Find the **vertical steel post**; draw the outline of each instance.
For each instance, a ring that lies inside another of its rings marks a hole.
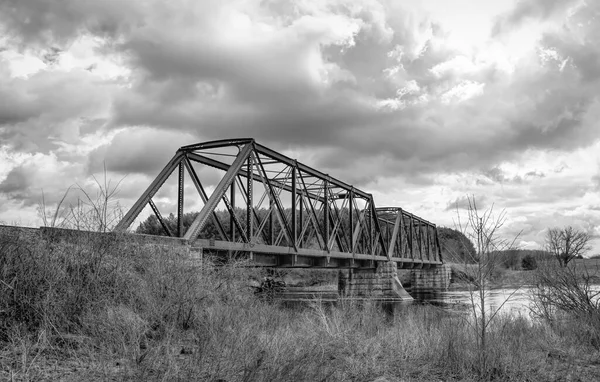
[[[442,250],[440,245],[438,233],[437,229],[436,227],[435,234],[435,239],[437,250],[438,258],[437,260],[441,262],[442,260],[443,262],[442,254]]]
[[[291,242],[292,240],[291,246],[296,247],[297,241],[297,232],[296,209],[297,194],[296,185],[296,165],[294,162],[294,167],[292,168],[291,179],[292,183],[291,188],[292,186],[291,195],[291,228],[292,232],[291,236]]]
[[[177,221],[177,237],[182,237],[184,234],[183,224],[184,202],[184,184],[185,170],[184,163],[180,162],[178,166],[178,198]]]
[[[353,232],[354,230],[353,208],[354,202],[354,191],[353,187],[352,187],[349,192],[349,216],[350,246],[351,246],[350,250],[354,255],[355,251],[355,241]]]
[[[365,210],[366,210],[365,214],[367,215],[369,224],[367,226],[369,230],[369,248],[367,248],[367,251],[372,252],[375,247],[375,228],[373,225],[373,215],[371,212],[371,204],[372,200],[370,198],[366,205],[365,206]]]
[[[274,240],[275,242],[274,235],[274,229],[273,208],[274,202],[272,198],[270,196],[269,203],[269,217],[268,215],[269,222],[268,220],[269,228],[269,243],[270,245],[274,245]]]
[[[252,215],[253,211],[253,172],[252,155],[249,155],[247,162],[248,171],[247,182],[247,201],[246,222],[247,236],[249,241],[252,242],[253,238],[253,219]]]
[[[425,250],[427,258],[428,261],[430,256],[429,249],[430,248],[429,241],[429,226],[426,224],[424,228],[425,228]]]
[[[410,246],[410,253],[411,257],[414,261],[415,258],[414,253],[414,220],[412,216],[410,218],[409,242]]]
[[[324,234],[325,250],[330,251],[329,244],[329,189],[329,183],[328,179],[325,179],[323,184],[324,186],[324,209],[323,207],[324,213]]]
[[[236,213],[235,206],[235,182],[231,182],[230,189],[230,198],[231,208],[232,206],[230,213],[230,237],[232,242],[236,242],[235,235],[235,218],[234,214]]]
[[[400,253],[400,257],[405,257],[404,248],[404,233],[405,235],[404,228],[404,220],[403,213],[402,209],[399,209],[400,221],[399,241]]]
[[[304,223],[303,202],[303,198],[299,197],[298,201],[299,215],[299,221],[301,229],[300,230],[301,235],[297,238],[298,242],[298,248],[302,247],[303,237],[302,232],[304,228]]]

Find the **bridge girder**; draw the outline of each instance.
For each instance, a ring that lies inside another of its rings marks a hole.
[[[443,262],[435,225],[396,207],[377,208],[372,195],[257,143],[252,138],[205,142],[181,147],[118,224],[114,231],[126,231],[148,204],[168,236],[173,235],[152,198],[156,195],[172,173],[178,170],[177,203],[177,236],[185,239],[194,245],[207,249],[241,252],[252,257],[254,253],[273,257],[270,261],[282,266],[324,266],[339,264],[350,267],[369,261],[392,261],[417,264],[437,264]],[[191,180],[204,205],[186,230],[183,225],[185,178]],[[202,181],[194,165],[214,168],[225,172],[216,185]],[[203,230],[211,220],[220,238],[203,237]],[[225,207],[229,216],[229,233],[217,210],[220,205]],[[205,190],[213,185],[214,189],[210,195]]]

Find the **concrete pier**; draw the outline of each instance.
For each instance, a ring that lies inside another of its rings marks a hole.
[[[365,298],[377,300],[394,301],[411,301],[412,297],[404,288],[398,278],[396,262],[378,262],[376,268],[356,269],[351,269],[347,271],[340,271],[338,285],[338,289],[340,296],[351,298]]]
[[[411,282],[410,293],[412,297],[418,300],[431,300],[438,299],[440,292],[446,291],[450,285],[451,277],[451,270],[450,266],[444,264],[437,266],[428,268],[416,269],[411,270]]]

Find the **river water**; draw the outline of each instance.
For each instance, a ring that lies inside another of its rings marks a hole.
[[[532,299],[532,291],[530,287],[523,287],[519,288],[511,288],[493,289],[485,291],[485,303],[487,312],[494,312],[499,311],[500,313],[518,315],[529,316]],[[480,303],[479,291],[468,292],[470,291],[446,291],[439,294],[433,301],[439,303],[446,308],[450,310],[470,310],[474,304],[477,308]]]

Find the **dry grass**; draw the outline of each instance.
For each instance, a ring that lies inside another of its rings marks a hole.
[[[593,354],[593,347],[570,336],[522,318],[502,317],[495,320],[489,330],[491,361],[483,371],[478,369],[475,334],[467,318],[426,306],[406,306],[390,318],[376,304],[342,301],[335,306],[316,303],[307,308],[285,308],[256,299],[246,282],[259,271],[238,264],[216,267],[206,260],[201,267],[191,267],[185,251],[175,248],[128,245],[126,241],[98,239],[75,245],[58,242],[50,246],[4,237],[1,242],[0,273],[0,379],[19,381],[59,380],[72,381],[89,380],[252,381],[368,381],[383,377],[387,380],[552,380],[583,372],[583,376],[593,376],[597,369],[579,363],[576,354]]]

